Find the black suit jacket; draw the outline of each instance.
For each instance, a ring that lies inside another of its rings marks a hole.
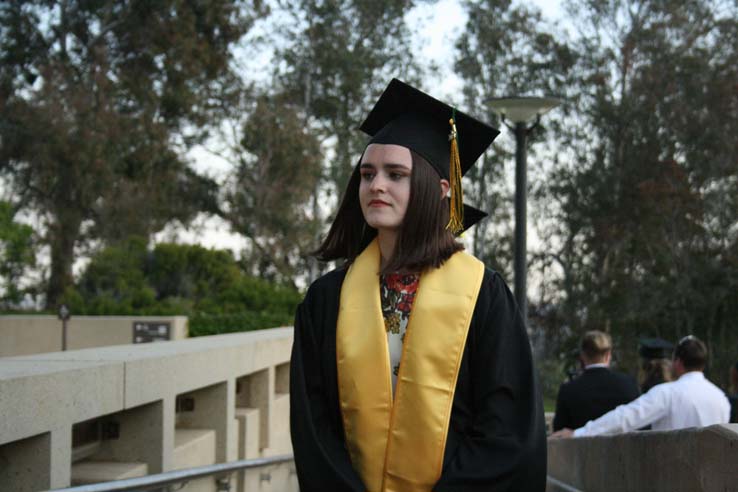
[[[624,374],[612,371],[604,366],[586,369],[577,379],[561,384],[557,398],[556,411],[553,423],[554,430],[565,428],[576,429],[601,416],[620,405],[630,402],[640,395],[640,391],[634,378]]]

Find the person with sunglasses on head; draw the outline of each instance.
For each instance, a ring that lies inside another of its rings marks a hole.
[[[317,253],[319,259],[344,263],[312,283],[296,314],[290,373],[290,424],[297,478],[301,492],[444,492],[489,491],[544,492],[546,479],[546,444],[542,402],[525,325],[515,300],[500,275],[464,251],[456,236],[486,215],[462,203],[461,176],[467,172],[499,133],[495,129],[394,78],[360,127],[370,139],[352,174],[332,226]]]
[[[674,350],[672,366],[672,370],[675,380],[654,386],[649,391],[630,403],[619,406],[613,410],[575,430],[565,428],[551,435],[552,438],[585,437],[630,432],[651,424],[651,430],[663,431],[695,427],[702,427],[729,422],[730,406],[727,398],[722,390],[705,378],[703,373],[707,360],[707,349],[704,343],[697,338],[690,335],[681,339]]]

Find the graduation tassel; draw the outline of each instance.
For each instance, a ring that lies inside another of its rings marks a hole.
[[[461,170],[458,146],[458,136],[455,121],[455,110],[454,108],[452,118],[448,121],[451,127],[451,131],[449,135],[449,141],[451,142],[450,157],[450,186],[451,192],[450,203],[449,220],[446,229],[450,230],[453,234],[457,234],[463,230],[463,195],[461,183]]]

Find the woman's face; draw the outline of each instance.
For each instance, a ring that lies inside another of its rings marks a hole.
[[[388,144],[370,144],[366,149],[360,164],[360,170],[361,178],[359,190],[359,198],[362,212],[365,219],[368,224],[379,231],[397,231],[401,226],[406,213],[410,196],[412,165],[412,158],[409,149],[398,145]]]

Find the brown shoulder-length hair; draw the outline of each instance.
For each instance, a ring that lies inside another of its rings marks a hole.
[[[423,157],[411,150],[412,163],[410,196],[406,213],[398,237],[394,254],[381,273],[400,272],[419,272],[430,267],[440,267],[451,255],[464,248],[446,228],[449,214],[448,201],[440,196],[439,187],[439,175]],[[361,210],[359,199],[360,171],[360,160],[350,178],[340,206],[326,238],[314,254],[321,261],[345,259],[348,265],[356,258],[377,235],[377,231],[368,225]]]

